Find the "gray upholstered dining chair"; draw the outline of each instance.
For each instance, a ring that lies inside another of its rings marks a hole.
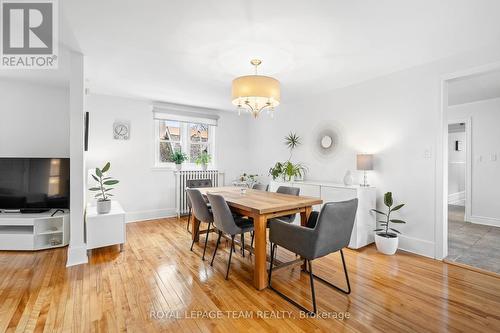
[[[192,205],[192,213],[200,222],[197,226],[193,239],[190,250],[192,251],[196,239],[199,238],[200,230],[200,226],[202,222],[208,223],[208,227],[206,231],[206,236],[202,258],[202,260],[205,260],[205,256],[208,240],[209,235],[213,221],[214,221],[212,213],[208,207],[206,202],[201,193],[198,189],[186,189],[187,193]]]
[[[300,188],[294,187],[283,186],[279,186],[276,192],[277,193],[299,196],[300,192]],[[284,222],[291,223],[294,221],[296,214],[293,214],[289,215],[276,218],[277,219]]]
[[[213,184],[211,179],[190,179],[186,180],[186,189],[191,188],[200,188],[213,187]],[[188,195],[185,201],[187,201],[188,209],[188,215],[187,230],[189,231],[190,222],[191,218],[192,210],[192,205]]]
[[[229,257],[226,274],[226,280],[228,279],[232,255],[234,248],[234,242],[235,236],[239,234],[242,235],[247,232],[251,232],[254,230],[253,221],[243,217],[233,215],[225,199],[220,195],[207,193],[208,199],[211,205],[214,218],[214,224],[218,231],[218,237],[211,263],[212,267],[219,244],[223,233],[231,236],[231,246],[229,252]],[[242,242],[244,242],[244,237],[242,237]]]
[[[309,273],[312,297],[313,309],[312,313],[316,313],[317,309],[315,296],[314,283],[314,278],[346,294],[351,292],[348,274],[342,249],[348,245],[350,240],[358,204],[358,199],[352,199],[352,200],[340,202],[332,202],[324,204],[319,215],[312,215],[306,227],[300,226],[277,220],[272,221],[270,225],[270,240],[272,244],[270,268],[268,278],[269,288],[288,301],[304,311],[311,313],[311,312],[290,298],[274,288],[271,283],[274,257],[278,245],[301,256],[304,260],[304,270]],[[342,289],[323,279],[313,274],[312,263],[313,260],[338,251],[340,251],[344,271],[347,284],[347,290]],[[317,221],[311,221],[316,217]]]
[[[283,186],[279,186],[276,192],[277,193],[292,195],[298,196],[300,193],[300,188],[295,187]],[[268,220],[267,227],[269,227],[269,224],[275,219],[277,219],[288,223],[292,223],[294,220],[296,216],[296,214],[290,214],[292,215],[283,216],[276,218],[275,218]],[[254,234],[252,234],[251,243],[251,247],[253,247],[254,238]]]
[[[269,185],[259,184],[254,184],[252,187],[252,189],[263,191],[268,191],[269,187]]]

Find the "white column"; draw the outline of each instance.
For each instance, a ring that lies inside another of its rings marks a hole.
[[[86,182],[84,148],[84,119],[85,103],[84,70],[84,57],[82,54],[71,52],[70,86],[70,160],[70,244],[68,249],[67,266],[71,266],[86,263],[88,262],[84,233],[84,216],[86,204],[85,200]]]

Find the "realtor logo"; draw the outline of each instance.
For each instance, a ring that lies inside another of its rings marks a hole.
[[[16,0],[0,0],[1,22],[1,68],[28,69],[53,69],[57,68],[58,59],[57,54],[58,50],[57,21],[58,16],[56,0],[34,0],[30,1]]]

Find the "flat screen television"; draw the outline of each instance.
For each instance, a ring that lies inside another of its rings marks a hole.
[[[61,209],[65,209],[69,208],[70,179],[70,162],[69,158],[0,158],[0,210],[6,211],[37,212],[45,211],[54,208]]]

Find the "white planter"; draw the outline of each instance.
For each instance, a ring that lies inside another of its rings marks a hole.
[[[206,164],[201,164],[202,169],[203,171],[207,171],[207,169],[208,165]]]
[[[111,208],[111,200],[107,200],[105,201],[98,200],[96,209],[98,214],[106,214],[110,212]]]
[[[379,252],[387,255],[394,255],[396,252],[398,248],[398,241],[399,239],[397,235],[394,237],[384,237],[377,234],[375,234],[375,241],[377,249]]]
[[[176,169],[177,171],[181,171],[182,167],[182,164],[175,164]]]

